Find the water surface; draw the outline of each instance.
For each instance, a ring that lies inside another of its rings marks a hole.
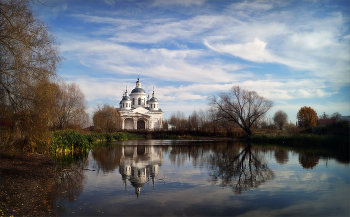
[[[87,154],[68,156],[61,160],[62,166],[74,170],[65,170],[58,179],[52,194],[56,214],[67,216],[116,216],[146,216],[150,215],[163,216],[301,216],[349,216],[349,204],[350,200],[349,183],[349,153],[330,151],[322,149],[294,149],[283,147],[249,145],[243,142],[229,141],[194,141],[150,140],[136,140],[113,142],[106,147],[95,148]]]

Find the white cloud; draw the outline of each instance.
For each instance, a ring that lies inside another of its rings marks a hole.
[[[198,59],[202,57],[208,56],[208,54],[201,50],[168,50],[163,48],[157,49],[135,49],[122,45],[116,43],[97,40],[91,41],[86,41],[82,40],[71,40],[62,47],[63,53],[68,53],[72,58],[76,58],[84,65],[88,66],[114,74],[135,74],[139,72],[144,75],[162,80],[175,81],[183,81],[199,83],[226,82],[231,82],[242,78],[252,76],[248,73],[243,75],[234,72],[244,68],[245,66],[238,64],[224,64],[220,61],[216,60],[212,60],[198,64]]]
[[[274,8],[273,2],[255,1],[245,1],[243,2],[235,3],[230,6],[229,8],[230,10],[239,11],[246,11],[244,12],[251,14],[249,13],[260,11],[266,11],[271,9]]]
[[[257,62],[275,62],[275,57],[274,57],[265,49],[266,47],[266,43],[257,38],[255,38],[253,42],[249,42],[244,44],[217,44],[213,46],[211,45],[206,41],[204,41],[204,44],[209,48],[217,52],[222,53],[226,53],[235,56],[240,57],[247,60]]]
[[[187,7],[190,6],[195,5],[200,6],[206,1],[204,0],[165,0],[167,1],[161,0],[155,0],[153,4],[153,6],[160,6],[177,5],[182,5]]]
[[[114,5],[116,3],[112,0],[104,0],[105,3],[109,5]]]

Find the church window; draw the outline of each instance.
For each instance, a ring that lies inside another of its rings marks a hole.
[[[135,98],[133,98],[133,105],[135,105]]]
[[[138,101],[138,105],[141,105],[141,98],[139,98]]]
[[[124,108],[124,104],[123,102],[123,106]]]

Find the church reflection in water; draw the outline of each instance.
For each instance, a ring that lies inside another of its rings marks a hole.
[[[124,182],[124,183],[126,189],[128,180],[130,181],[131,185],[135,188],[135,192],[137,196],[140,194],[142,186],[147,182],[152,181],[153,185],[158,174],[159,168],[163,163],[162,152],[162,148],[159,146],[152,146],[138,145],[136,146],[125,146],[121,147],[121,154],[119,170],[120,173]]]

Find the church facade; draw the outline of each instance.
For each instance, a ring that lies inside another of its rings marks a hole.
[[[128,130],[135,130],[140,129],[153,130],[162,129],[162,117],[163,113],[159,106],[158,100],[155,96],[154,89],[151,97],[147,96],[145,91],[141,87],[141,83],[138,77],[136,84],[136,86],[131,92],[129,96],[127,89],[125,92],[121,100],[117,109],[121,117],[122,124],[121,128]]]

